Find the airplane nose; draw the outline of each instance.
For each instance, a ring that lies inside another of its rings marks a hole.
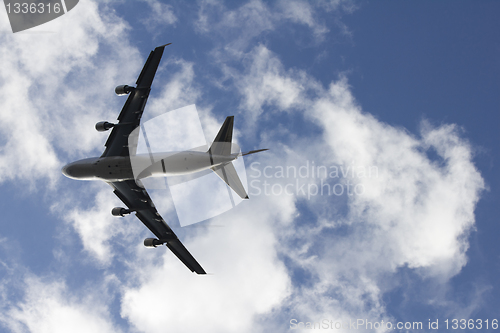
[[[63,175],[69,178],[72,178],[71,171],[71,166],[72,165],[69,164],[65,165],[62,169],[62,171],[61,169]]]

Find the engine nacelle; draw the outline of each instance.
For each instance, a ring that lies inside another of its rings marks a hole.
[[[114,207],[111,212],[113,216],[120,216],[122,217],[126,215],[131,213],[133,211],[120,207]]]
[[[115,126],[115,124],[107,122],[108,121],[102,121],[95,124],[95,126],[96,130],[100,132],[106,131]]]
[[[144,246],[150,248],[154,248],[158,246],[163,244],[158,239],[152,238],[146,238],[144,241]]]
[[[115,88],[115,93],[119,96],[120,96],[128,94],[136,88],[132,87],[131,87],[127,85],[120,85]]]

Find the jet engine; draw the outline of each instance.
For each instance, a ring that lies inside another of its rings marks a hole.
[[[120,216],[122,217],[126,215],[131,213],[133,211],[120,207],[114,207],[111,212],[113,216]]]
[[[136,89],[127,85],[120,85],[115,88],[115,93],[119,96],[125,95],[130,93],[132,91]]]
[[[101,132],[106,131],[115,126],[115,124],[107,122],[108,121],[103,121],[96,123],[95,127],[97,131]]]
[[[150,248],[154,248],[158,246],[163,244],[158,239],[152,238],[146,238],[144,241],[144,246]]]

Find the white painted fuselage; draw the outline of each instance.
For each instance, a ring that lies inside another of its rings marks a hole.
[[[223,155],[214,155],[208,152],[186,151],[181,152],[173,152],[149,154],[141,154],[130,157],[129,156],[121,157],[98,157],[83,159],[70,163],[63,167],[62,171],[64,175],[70,178],[84,180],[102,180],[110,182],[121,181],[131,179],[141,179],[151,177],[160,177],[190,174],[212,168],[235,160],[239,154]]]

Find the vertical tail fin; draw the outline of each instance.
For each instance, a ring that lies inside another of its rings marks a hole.
[[[231,148],[233,129],[234,120],[234,116],[228,116],[219,131],[215,139],[208,152],[214,155],[231,155]]]
[[[208,152],[210,155],[212,165],[217,164],[212,157],[212,155],[231,155],[234,116],[229,116],[225,120]],[[249,198],[232,162],[228,162],[223,164],[218,165],[211,168],[231,189],[243,199],[247,199]],[[233,157],[235,158],[267,150],[268,149],[260,149],[238,154]]]
[[[231,155],[232,139],[234,120],[234,116],[228,116],[225,120],[208,152],[210,156],[213,165],[212,155]],[[240,180],[233,164],[231,162],[212,167],[212,170],[235,192],[243,199],[248,199],[247,193]]]

